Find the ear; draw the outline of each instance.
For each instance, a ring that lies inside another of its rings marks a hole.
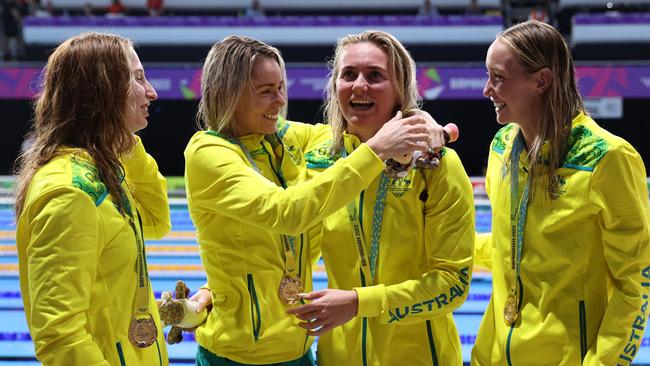
[[[544,93],[552,83],[553,76],[552,72],[549,68],[545,67],[537,71],[536,82],[536,89],[538,94],[540,95]]]

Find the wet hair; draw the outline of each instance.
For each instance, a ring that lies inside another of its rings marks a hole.
[[[581,111],[586,113],[581,95],[578,89],[571,53],[562,35],[550,25],[536,20],[531,20],[516,25],[501,32],[497,36],[516,57],[527,72],[532,73],[545,68],[551,69],[552,79],[549,86],[542,95],[543,112],[534,132],[534,139],[529,150],[529,157],[531,169],[529,176],[531,186],[542,178],[540,183],[547,188],[555,187],[557,183],[556,171],[560,166],[567,152],[569,135],[572,121]],[[549,159],[545,162],[549,167],[545,177],[538,177],[537,173],[541,150],[545,141],[549,142]]]
[[[29,185],[37,170],[59,154],[62,147],[83,148],[91,156],[98,171],[99,177],[113,197],[122,197],[121,182],[125,171],[119,160],[121,154],[130,150],[134,142],[132,135],[125,124],[127,101],[131,86],[130,54],[133,50],[133,44],[127,39],[117,35],[89,32],[73,37],[60,44],[49,57],[42,75],[42,85],[34,103],[34,115],[31,128],[26,137],[28,147],[21,153],[16,162],[17,186],[15,209],[17,218],[23,210]],[[119,198],[116,203],[120,212],[125,214]]]
[[[280,67],[283,79],[286,80],[286,69],[279,50],[263,42],[243,36],[229,36],[214,45],[209,52],[203,66],[201,80],[201,88],[202,98],[199,104],[197,116],[197,123],[201,129],[210,129],[230,137],[235,137],[234,119],[233,115],[244,92],[250,92],[252,83],[252,73],[254,64],[257,57],[266,57],[276,61]],[[286,116],[286,105],[281,108],[281,115]],[[286,82],[283,87],[282,93],[286,100]]]

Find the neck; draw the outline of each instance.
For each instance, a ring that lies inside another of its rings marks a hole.
[[[526,151],[530,151],[530,147],[531,148],[534,141],[534,135],[530,129],[524,129],[522,126],[521,129],[524,139]]]
[[[379,129],[380,128],[374,128],[354,126],[355,125],[348,124],[347,133],[354,136],[358,137],[361,142],[365,142],[371,138],[376,134]]]

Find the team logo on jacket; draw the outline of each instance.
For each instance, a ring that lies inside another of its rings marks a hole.
[[[288,153],[290,158],[297,166],[301,165],[303,160],[302,155],[302,150],[298,148],[297,149],[294,145],[290,145],[285,147],[287,152]]]
[[[406,177],[391,179],[389,182],[388,190],[397,198],[401,198],[403,195],[411,190],[413,185],[413,173],[415,170],[414,168]]]
[[[548,189],[551,199],[555,200],[559,198],[564,194],[566,193],[566,180],[560,175],[556,176],[557,180],[556,181],[557,183],[553,186]]]

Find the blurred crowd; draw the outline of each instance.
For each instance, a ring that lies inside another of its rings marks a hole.
[[[89,1],[80,7],[70,8],[57,7],[49,0],[0,0],[0,26],[3,30],[0,34],[0,60],[23,60],[25,48],[22,35],[23,19],[28,16],[42,17],[59,16],[104,16],[108,17],[182,15],[220,15],[246,17],[259,17],[285,15],[305,15],[291,9],[266,11],[263,6],[263,0],[251,0],[248,7],[236,10],[215,12],[205,9],[166,9],[164,0],[141,0],[144,6],[130,9],[120,0],[112,0],[108,6],[95,6]],[[449,15],[501,15],[504,20],[504,28],[524,20],[537,20],[548,23],[565,33],[558,21],[558,0],[501,0],[498,8],[486,8],[479,5],[478,0],[470,0],[469,5],[461,8],[437,8],[433,0],[423,0],[421,6],[414,12],[410,10],[402,11],[395,15],[413,14],[418,17],[435,17]],[[610,3],[603,9],[588,7],[575,9],[575,12],[612,11],[650,11],[650,0],[633,4],[646,4],[642,6],[636,5],[632,8],[618,5],[614,6]],[[364,15],[367,10],[358,10],[350,15]],[[385,15],[385,10],[377,10],[380,14]],[[331,15],[341,15],[339,12]],[[319,11],[320,16],[325,12]]]

